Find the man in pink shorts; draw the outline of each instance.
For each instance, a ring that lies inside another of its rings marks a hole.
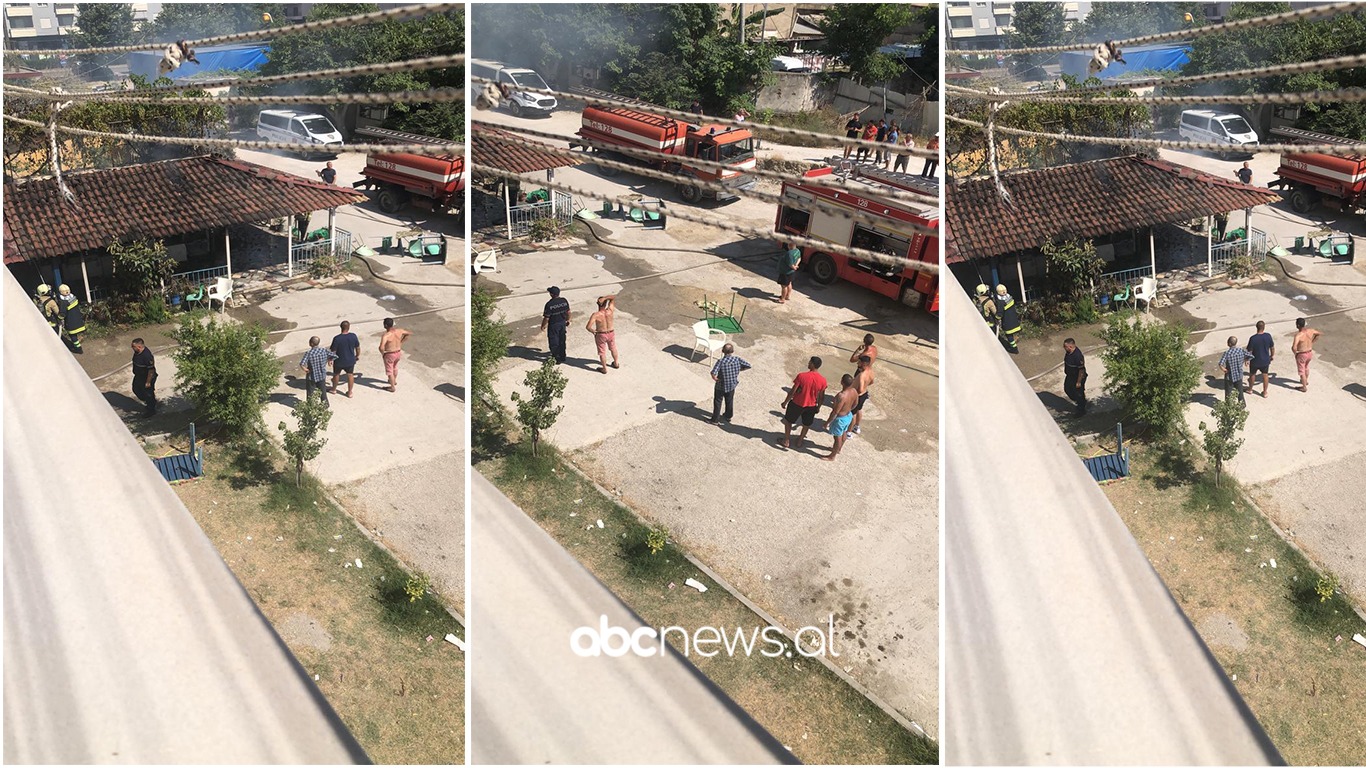
[[[398,364],[402,357],[402,343],[413,334],[409,331],[395,327],[395,322],[393,318],[385,318],[383,325],[385,330],[380,342],[379,349],[383,359],[389,384],[388,391],[396,392],[397,369]]]
[[[1291,350],[1294,352],[1301,384],[1299,390],[1307,393],[1309,365],[1313,358],[1313,342],[1323,334],[1319,331],[1308,327],[1306,318],[1297,318],[1296,323],[1297,328]]]
[[[610,348],[612,359],[611,368],[619,368],[617,347],[615,342],[614,319],[614,309],[615,295],[610,295],[597,298],[597,311],[590,316],[585,329],[594,335],[601,366],[599,371],[605,375],[607,369],[606,354]]]

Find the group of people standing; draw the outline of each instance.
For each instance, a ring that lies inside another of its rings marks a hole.
[[[71,289],[65,284],[59,285],[58,294],[54,299],[49,285],[42,284],[37,287],[34,301],[50,326],[74,354],[83,354],[81,336],[87,330],[84,315],[79,300],[71,293]]]
[[[315,390],[319,393],[323,406],[329,408],[328,393],[337,394],[341,375],[347,375],[347,398],[354,397],[355,369],[360,359],[361,349],[359,337],[351,331],[349,321],[341,321],[339,332],[327,348],[321,347],[321,338],[315,335],[309,339],[309,348],[300,360],[299,368],[305,372],[306,399],[311,398]],[[413,333],[397,326],[393,318],[385,318],[383,322],[384,331],[379,342],[379,351],[384,364],[388,384],[386,390],[396,392],[399,362],[402,358],[402,345]],[[329,365],[331,369],[331,384],[327,385]]]
[[[1251,393],[1255,385],[1257,372],[1262,374],[1262,398],[1268,397],[1270,375],[1269,370],[1275,354],[1274,339],[1265,330],[1265,322],[1260,320],[1256,324],[1256,333],[1250,337],[1245,347],[1239,345],[1238,336],[1230,336],[1227,340],[1228,348],[1219,359],[1219,368],[1224,377],[1225,399],[1229,398],[1236,391],[1239,401],[1245,404],[1244,392]],[[1301,317],[1296,319],[1296,330],[1292,344],[1300,382],[1299,391],[1308,392],[1309,366],[1314,356],[1313,344],[1323,333],[1308,326],[1306,318]],[[1244,368],[1248,370],[1244,386]]]
[[[914,137],[908,132],[903,134],[896,122],[883,119],[876,121],[870,120],[861,123],[857,113],[852,116],[845,126],[847,137],[887,145],[886,149],[879,148],[875,150],[866,146],[858,146],[856,157],[857,162],[866,162],[872,155],[874,164],[886,169],[890,166],[894,172],[907,172],[911,149],[916,147]],[[928,178],[933,177],[938,165],[938,158],[927,158],[919,176]],[[935,133],[927,145],[927,149],[935,150],[939,149],[939,134]],[[848,159],[855,149],[852,145],[845,145],[844,158]]]
[[[596,311],[591,313],[584,329],[593,335],[598,358],[600,363],[599,372],[606,374],[609,367],[615,369],[620,368],[615,332],[615,313],[616,295],[599,296],[596,301]],[[540,329],[546,333],[551,356],[559,365],[567,361],[567,328],[572,316],[572,311],[568,300],[561,296],[561,289],[557,286],[546,289],[551,298],[545,303]],[[610,367],[606,360],[609,350],[612,358]]]

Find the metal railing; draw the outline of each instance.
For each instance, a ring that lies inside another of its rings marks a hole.
[[[509,239],[524,237],[531,233],[532,221],[545,218],[554,218],[567,225],[571,222],[574,214],[571,194],[551,189],[549,200],[535,203],[525,203],[513,206],[508,209],[508,219]]]
[[[352,243],[352,234],[337,227],[332,233],[330,238],[294,244],[291,248],[291,256],[294,270],[307,270],[312,263],[320,257],[329,255],[332,251],[332,240],[336,240],[336,262],[340,267],[349,264],[353,252]]]
[[[1156,277],[1152,265],[1116,271],[1102,274],[1099,279],[1103,280],[1112,279],[1117,282],[1122,283],[1129,283],[1136,282],[1144,277]]]
[[[228,269],[226,265],[204,269],[194,270],[173,274],[170,280],[183,279],[196,289],[202,283],[207,283],[221,277],[228,277]]]
[[[1210,259],[1210,276],[1227,270],[1231,262],[1238,258],[1250,255],[1254,262],[1264,263],[1268,249],[1266,232],[1253,228],[1250,237],[1227,243],[1223,243],[1213,246]],[[1251,241],[1249,250],[1249,238]]]

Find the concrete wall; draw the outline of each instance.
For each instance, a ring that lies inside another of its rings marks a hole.
[[[791,113],[815,110],[830,105],[834,100],[834,90],[819,75],[812,73],[798,73],[774,72],[774,85],[767,86],[760,91],[756,103],[758,109],[770,109],[782,113]]]
[[[863,119],[883,117],[884,89],[880,86],[869,88],[847,78],[841,78],[836,86],[831,87],[825,79],[814,73],[774,73],[775,83],[761,90],[757,100],[757,107],[781,113],[793,113],[829,107],[841,115],[862,110]],[[901,128],[921,137],[938,132],[940,103],[927,102],[917,95],[886,90],[885,108],[900,124]]]

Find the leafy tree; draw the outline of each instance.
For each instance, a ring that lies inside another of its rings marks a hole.
[[[511,393],[512,400],[517,403],[517,419],[524,429],[530,434],[532,443],[532,455],[536,456],[541,433],[553,426],[563,409],[562,405],[554,405],[555,401],[562,396],[567,384],[567,379],[558,369],[554,360],[546,359],[540,368],[528,371],[524,379],[524,384],[530,388],[530,395],[524,399],[518,392]]]
[[[1067,26],[1063,2],[1023,2],[1014,4],[1013,31],[1007,35],[1008,46],[1014,48],[1052,46],[1067,42]],[[1017,68],[1022,71],[1044,62],[1045,55],[1018,55],[1014,57]]]
[[[1203,448],[1214,463],[1216,488],[1220,485],[1222,465],[1236,456],[1244,441],[1239,435],[1244,427],[1248,416],[1247,409],[1241,401],[1227,397],[1216,404],[1213,412],[1215,427],[1209,429],[1203,420],[1199,425],[1199,429],[1203,434]]]
[[[136,42],[137,32],[135,24],[132,5],[127,3],[78,3],[77,8],[77,28],[70,37],[73,48],[91,48],[121,46]],[[108,66],[113,60],[109,54],[79,55],[77,61],[79,67],[99,79],[107,79],[113,75]]]
[[[1105,2],[1092,4],[1087,16],[1074,30],[1077,41],[1097,43],[1109,40],[1128,38],[1188,28],[1201,24],[1205,14],[1199,2]],[[1192,22],[1185,22],[1185,14],[1191,14]]]
[[[1190,333],[1183,327],[1114,316],[1100,335],[1107,345],[1101,354],[1106,368],[1104,389],[1116,397],[1130,415],[1148,424],[1155,436],[1170,434],[1179,422],[1184,409],[1200,379],[1201,367],[1198,358],[1185,346]]]
[[[878,51],[884,40],[896,30],[909,24],[914,11],[909,5],[889,3],[870,3],[866,4],[836,4],[829,7],[819,28],[826,38],[818,45],[821,53],[839,60],[849,67],[851,78],[864,83],[874,83],[894,79],[902,73],[905,67],[898,59]]]
[[[470,363],[472,392],[477,413],[481,411],[480,403],[491,407],[496,405],[496,396],[492,384],[494,370],[498,363],[506,354],[510,337],[503,322],[495,316],[496,300],[493,294],[481,288],[475,288],[471,294]]]
[[[291,431],[283,420],[279,423],[278,429],[282,431],[285,452],[295,462],[296,476],[296,487],[301,486],[304,462],[318,457],[328,440],[323,436],[331,417],[331,411],[321,402],[321,397],[312,392],[304,401],[297,404],[291,411],[299,428]]]
[[[1064,297],[1070,301],[1089,297],[1093,282],[1102,272],[1105,263],[1097,254],[1094,243],[1089,240],[1047,244],[1040,248],[1045,257],[1045,271],[1050,293]]]
[[[281,379],[279,362],[267,349],[267,331],[259,325],[220,324],[211,316],[205,324],[187,316],[171,334],[179,345],[173,355],[177,367],[176,388],[193,403],[203,417],[223,424],[231,435],[240,436],[260,424],[265,401]]]
[[[143,34],[148,42],[168,42],[184,39],[191,40],[265,28],[264,14],[270,14],[273,24],[277,25],[284,20],[283,5],[278,3],[163,3],[156,17],[144,27]]]
[[[111,256],[116,295],[138,302],[160,297],[163,282],[173,274],[176,263],[161,240],[150,242],[137,240],[127,244],[111,243],[106,250]]]

